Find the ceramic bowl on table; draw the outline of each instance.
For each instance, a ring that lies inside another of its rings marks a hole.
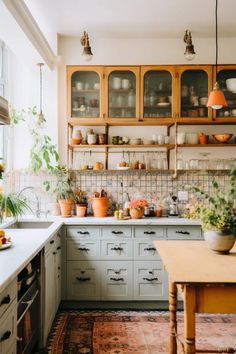
[[[226,134],[216,134],[212,135],[215,140],[220,143],[225,143],[227,142],[232,138],[233,134],[229,134],[225,133]]]
[[[229,78],[231,79],[227,79],[226,82],[226,86],[229,91],[236,93],[236,78]]]

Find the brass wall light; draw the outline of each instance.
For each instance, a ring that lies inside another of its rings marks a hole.
[[[84,48],[82,54],[82,55],[84,58],[84,60],[89,61],[92,59],[93,55],[93,53],[92,53],[89,41],[88,33],[85,30],[83,34],[81,37],[81,44]]]
[[[192,43],[192,38],[191,33],[188,29],[187,31],[186,29],[185,34],[183,39],[186,44],[186,47],[184,55],[186,59],[186,60],[190,61],[194,59],[196,54],[194,50],[194,47]]]

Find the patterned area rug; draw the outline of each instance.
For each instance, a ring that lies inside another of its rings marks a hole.
[[[47,349],[49,354],[104,354],[108,353],[113,354],[127,354],[131,353],[140,354],[164,354],[168,353],[169,347],[169,317],[168,312],[150,311],[61,311],[56,318],[49,337]],[[231,347],[236,350],[236,315],[197,315],[196,336],[198,349],[218,349],[224,347]],[[181,339],[183,332],[183,318],[182,314],[178,314],[178,333]],[[182,353],[182,347],[178,343],[178,353]]]

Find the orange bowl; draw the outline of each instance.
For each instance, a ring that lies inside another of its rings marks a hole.
[[[233,134],[216,134],[212,135],[215,140],[220,143],[225,143],[227,142],[232,138]]]

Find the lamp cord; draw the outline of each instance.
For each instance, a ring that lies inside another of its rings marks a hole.
[[[215,47],[216,51],[215,55],[216,63],[216,78],[217,76],[218,57],[218,0],[216,0],[215,7],[215,32],[216,40],[215,45],[216,43],[216,49]]]

